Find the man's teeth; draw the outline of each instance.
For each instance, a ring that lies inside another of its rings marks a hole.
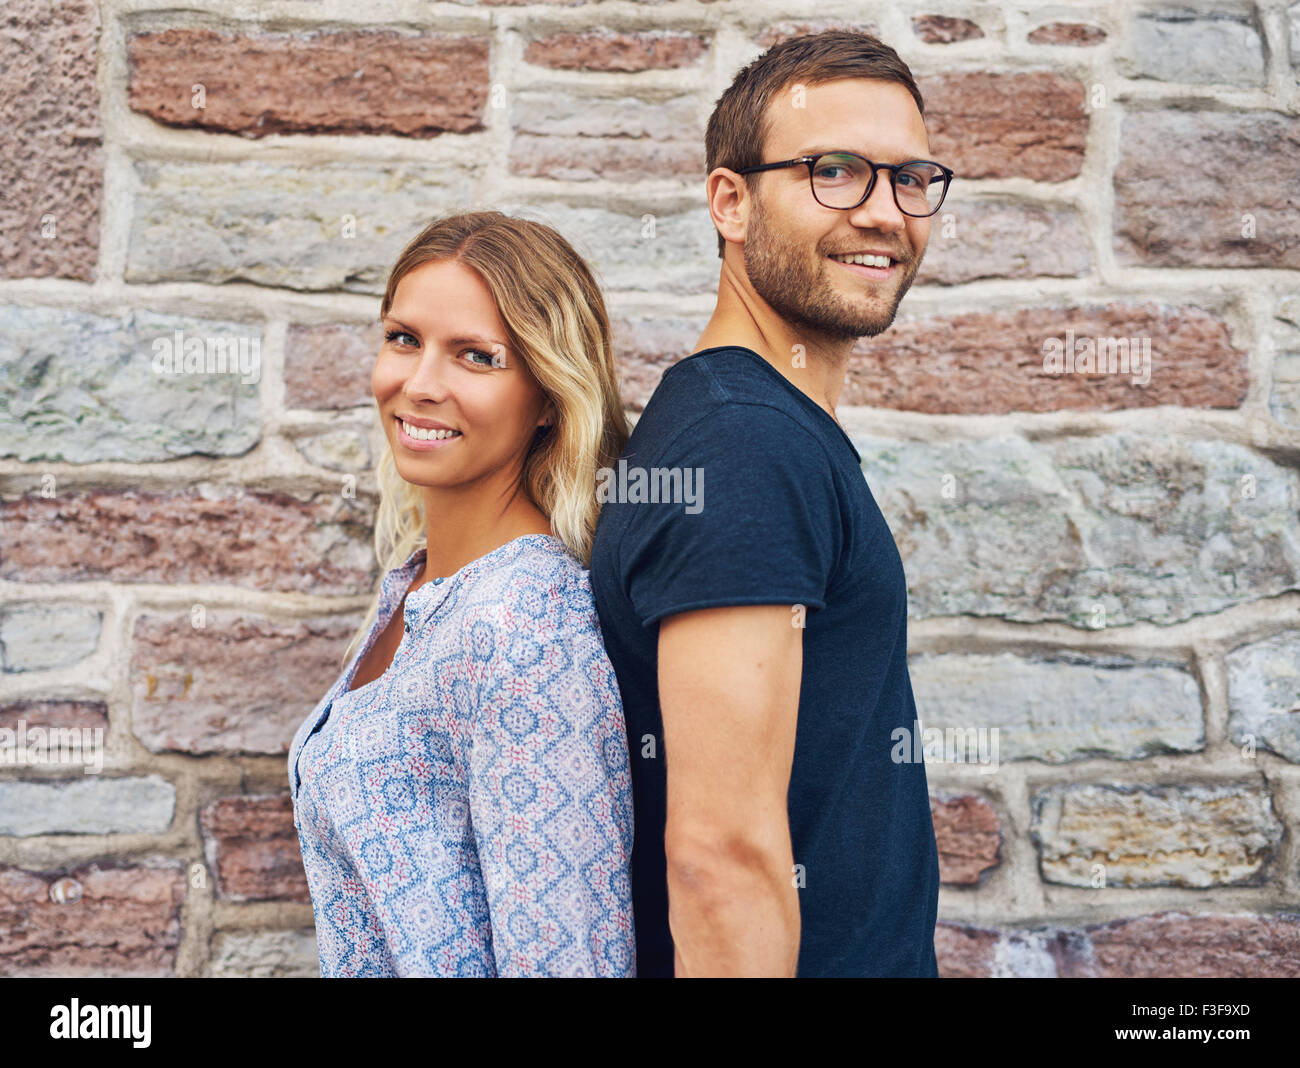
[[[891,262],[890,257],[886,256],[864,254],[842,255],[835,254],[831,257],[840,262],[876,267],[887,268]]]
[[[401,421],[401,425],[407,434],[414,439],[419,440],[441,439],[459,436],[460,431],[440,430],[417,427]]]

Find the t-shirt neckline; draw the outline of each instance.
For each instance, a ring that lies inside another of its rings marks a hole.
[[[790,381],[757,352],[749,347],[737,345],[718,345],[694,352],[687,359],[722,351],[734,351],[746,354],[765,368],[767,372],[776,378],[783,387],[795,395],[804,405],[817,413],[821,418],[829,420],[851,451],[857,464],[861,466],[862,458],[852,441],[839,423],[827,412]]]

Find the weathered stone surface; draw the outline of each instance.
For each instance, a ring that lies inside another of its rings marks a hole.
[[[1107,36],[1106,31],[1098,27],[1082,23],[1066,22],[1053,22],[1038,27],[1027,35],[1027,42],[1035,44],[1077,46],[1090,46],[1098,44],[1105,40]]]
[[[217,876],[218,897],[236,901],[273,900],[311,902],[293,817],[291,797],[286,793],[272,796],[238,796],[219,799],[204,807],[200,818],[208,863]]]
[[[156,866],[90,864],[68,872],[33,872],[13,867],[0,867],[0,975],[34,977],[172,976],[181,937],[180,911],[185,895],[185,873],[178,863],[159,860]]]
[[[909,671],[918,711],[925,728],[997,730],[996,756],[998,761],[1036,759],[1049,763],[1063,763],[1098,756],[1136,760],[1155,754],[1200,751],[1205,743],[1200,691],[1195,677],[1186,669],[1171,665],[1141,664],[1127,658],[1060,654],[1059,658],[1033,658],[1006,654],[918,654],[909,660]]]
[[[109,725],[106,705],[103,701],[85,700],[22,700],[0,705],[0,728],[15,730],[22,724],[28,727],[55,728],[71,728],[85,730],[102,729],[107,736]]]
[[[969,200],[949,195],[933,224],[929,243],[915,283],[955,284],[982,278],[1047,276],[1054,277],[1076,277],[1088,274],[1091,263],[1086,238],[1077,212],[1003,199]]]
[[[1300,428],[1300,347],[1295,351],[1282,352],[1275,357],[1273,363],[1273,383],[1269,401],[1271,413],[1278,422],[1287,427]]]
[[[1064,977],[1171,978],[1268,978],[1300,976],[1300,915],[1190,915],[1179,913],[1160,913],[1087,928],[1082,947],[1062,943],[1060,974]]]
[[[929,798],[938,851],[941,883],[968,886],[977,885],[984,872],[1000,864],[1001,830],[997,813],[987,801],[975,795],[966,794],[949,798]]]
[[[811,35],[831,29],[845,29],[879,36],[879,32],[873,23],[854,20],[830,19],[817,19],[813,20],[785,20],[768,24],[753,40],[761,49],[766,50],[777,44],[794,37]]]
[[[45,0],[6,0],[0,18],[0,170],[0,277],[57,277],[93,281],[98,253],[100,204],[103,182],[103,150],[97,78],[100,25],[99,5],[92,0],[68,0],[53,6]]]
[[[1300,119],[1271,112],[1159,111],[1132,111],[1124,115],[1121,126],[1121,158],[1114,175],[1115,207],[1115,254],[1121,265],[1300,268],[1300,182],[1277,180],[1268,176],[1300,174]]]
[[[141,616],[135,623],[131,656],[132,718],[134,733],[153,752],[286,754],[294,732],[343,668],[341,657],[361,619],[332,617],[304,620],[280,621],[214,610],[205,613],[203,627],[193,627],[191,613]]]
[[[1124,625],[1143,619],[1166,625],[1300,587],[1300,538],[1294,521],[1300,506],[1300,475],[1242,447],[1222,442],[1117,434],[1034,443],[1011,437],[934,445],[855,437],[868,482],[895,536],[909,579],[909,612],[916,617],[970,614],[1027,622],[1058,620],[1082,628]]]
[[[1142,11],[1131,19],[1128,29],[1127,46],[1116,58],[1117,70],[1126,77],[1155,79],[1160,81],[1254,86],[1263,84],[1265,72],[1262,38],[1258,28],[1250,16],[1225,12],[1197,13],[1185,10]]]
[[[1243,978],[1294,977],[1300,974],[1300,916],[1199,914],[1164,912],[1078,928],[1044,927],[1027,930],[1002,930],[941,922],[936,926],[935,943],[940,977],[1014,977]]]
[[[213,937],[207,973],[210,978],[274,978],[291,977],[320,978],[319,957],[314,929],[288,931],[239,931],[219,932]]]
[[[109,778],[92,774],[61,780],[25,781],[0,779],[0,834],[21,837],[50,834],[101,834],[162,833],[170,827],[175,807],[175,788],[157,775],[126,778]]]
[[[576,207],[552,203],[542,205],[520,202],[500,207],[503,212],[544,222],[559,230],[591,267],[603,291],[645,291],[696,294],[716,289],[718,268],[716,248],[717,236],[705,207],[661,213],[631,209],[616,210],[600,207]]]
[[[1226,659],[1228,672],[1229,738],[1238,745],[1246,745],[1249,739],[1255,746],[1278,754],[1295,763],[1300,763],[1300,636],[1294,632],[1278,635],[1242,646],[1229,653]]]
[[[1016,73],[968,72],[937,75],[917,78],[925,103],[925,115],[932,158],[953,168],[963,179],[1020,177],[1047,182],[1060,182],[1079,175],[1082,166],[1089,121],[1085,106],[1085,86],[1080,82],[1048,70]]]
[[[0,306],[0,391],[8,400],[0,410],[0,454],[26,461],[45,459],[76,463],[161,461],[192,454],[231,456],[245,453],[257,443],[260,434],[259,393],[262,336],[260,325],[193,319],[134,310],[116,319],[65,309]],[[191,351],[189,365],[173,358]]]
[[[128,99],[130,108],[166,124],[260,137],[276,133],[389,134],[429,138],[446,131],[464,132],[482,129],[489,84],[489,39],[485,37],[369,31],[233,34],[177,26],[160,32],[133,34],[127,41],[129,70]],[[201,98],[196,97],[195,84],[204,86]]]
[[[294,443],[300,454],[310,463],[333,470],[344,472],[358,472],[370,467],[369,446],[365,437],[361,432],[353,430],[340,430],[299,439]]]
[[[6,673],[50,669],[72,665],[95,652],[102,626],[103,612],[93,607],[68,603],[23,602],[0,606],[0,665]]]
[[[512,116],[515,134],[510,149],[511,173],[569,180],[609,179],[632,182],[650,179],[687,176],[704,178],[703,129],[697,118],[697,101],[684,95],[663,100],[623,96],[610,98],[569,96],[557,91],[519,93],[514,98]]]
[[[376,166],[342,163],[301,168],[247,160],[239,163],[137,162],[134,169],[140,188],[131,218],[125,277],[131,283],[178,281],[217,283],[236,281],[300,290],[330,290],[382,294],[392,266],[405,245],[435,217],[467,209],[471,190],[467,172],[436,164]]]
[[[379,322],[369,324],[336,324],[288,327],[285,344],[285,402],[287,407],[317,409],[340,409],[374,404],[371,377],[376,358],[384,339]]]
[[[979,414],[1070,409],[1111,410],[1172,404],[1184,407],[1238,407],[1245,399],[1249,384],[1249,352],[1233,345],[1228,326],[1218,315],[1192,305],[1115,304],[977,312],[898,321],[883,334],[856,342],[839,403],[904,409],[930,413]],[[1094,353],[1093,370],[1082,369],[1085,339]],[[1073,371],[1063,358],[1070,345],[1074,347]],[[1053,350],[1063,355],[1059,365],[1048,362]]]
[[[708,49],[708,37],[694,33],[673,31],[618,32],[602,30],[586,33],[561,32],[530,41],[524,52],[525,62],[547,67],[572,70],[635,72],[652,69],[674,69],[694,65]]]
[[[981,978],[990,975],[993,956],[1000,938],[1000,932],[940,921],[935,926],[935,946],[939,978]]]
[[[911,21],[914,32],[921,41],[934,44],[944,44],[985,37],[984,32],[977,24],[968,19],[932,14],[931,15],[913,16]]]
[[[640,412],[653,393],[666,369],[679,360],[691,354],[708,320],[707,315],[694,318],[675,316],[646,316],[646,317],[611,319],[612,340],[618,368],[619,383],[624,406]]]
[[[369,593],[377,572],[370,536],[374,509],[362,500],[324,493],[303,500],[284,494],[205,485],[194,490],[160,493],[93,491],[48,499],[32,495],[0,503],[0,578],[30,582],[62,582],[96,580],[167,583],[223,583],[250,588],[330,594]]]
[[[1132,786],[1073,784],[1045,788],[1034,795],[1031,834],[1039,852],[1041,875],[1046,882],[1085,887],[1097,887],[1099,870],[1107,887],[1176,886],[1198,888],[1235,885],[1259,885],[1283,835],[1283,825],[1275,814],[1268,789],[1254,782],[1216,785]]]

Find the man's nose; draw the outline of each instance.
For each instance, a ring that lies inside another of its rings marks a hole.
[[[849,220],[854,226],[864,229],[880,230],[887,233],[900,231],[906,224],[906,216],[899,210],[894,198],[890,172],[879,170],[877,174],[871,193],[862,204],[848,212]]]

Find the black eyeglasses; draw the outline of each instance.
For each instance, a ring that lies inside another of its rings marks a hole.
[[[926,217],[938,212],[955,171],[933,161],[915,160],[893,165],[873,162],[855,153],[839,151],[799,157],[793,159],[745,168],[736,173],[745,174],[807,164],[812,194],[819,204],[835,210],[850,210],[864,203],[873,190],[878,169],[890,172],[891,185],[896,206],[903,214],[913,217]]]

